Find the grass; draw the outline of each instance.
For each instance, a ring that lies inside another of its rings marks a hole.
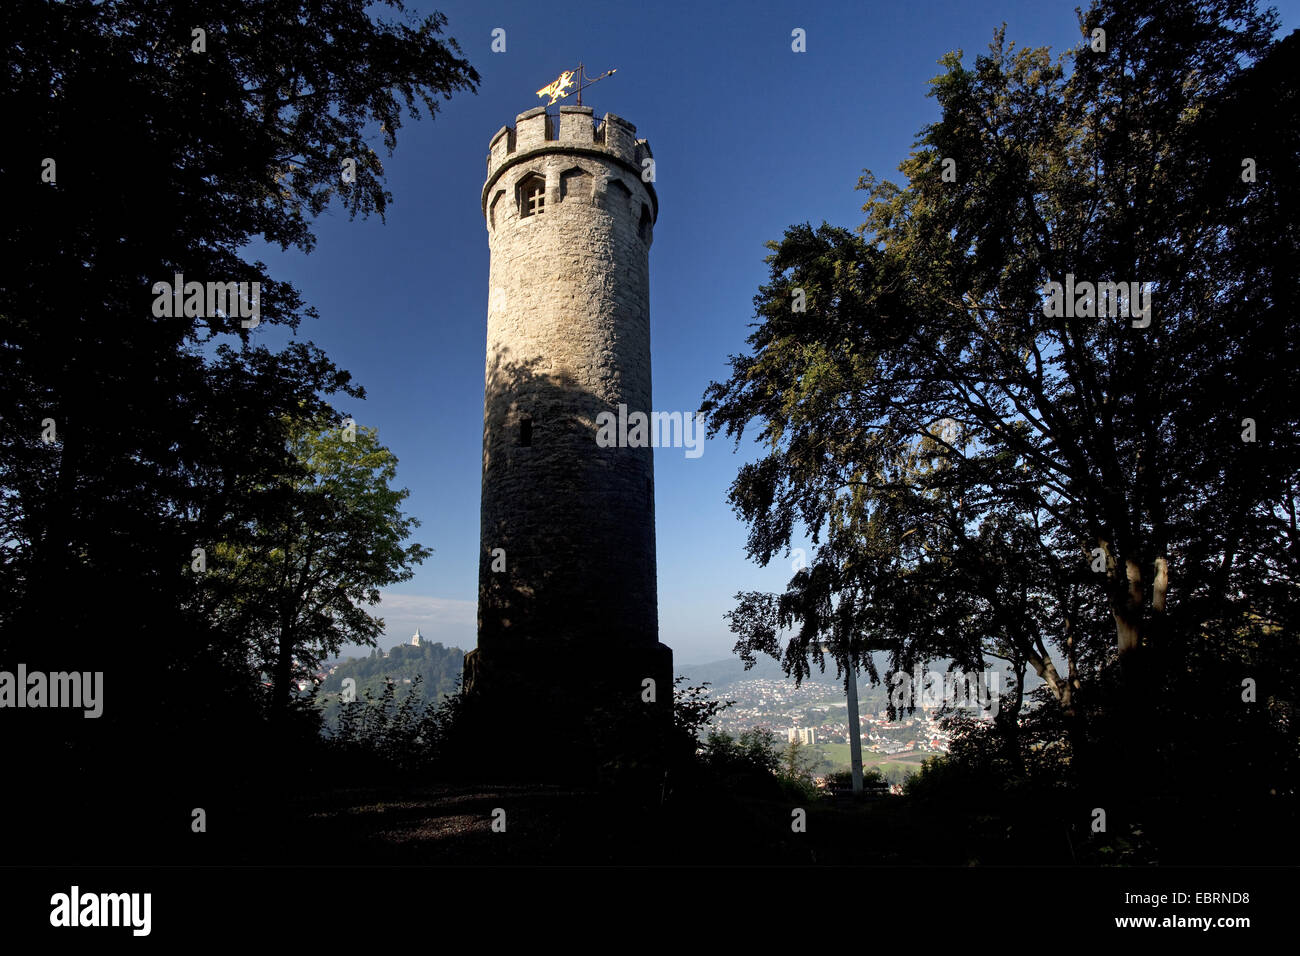
[[[863,769],[878,767],[883,773],[893,769],[905,772],[918,770],[922,762],[934,754],[917,752],[900,755],[893,755],[870,752],[863,749]],[[814,745],[839,769],[848,769],[850,765],[849,744],[828,743]]]

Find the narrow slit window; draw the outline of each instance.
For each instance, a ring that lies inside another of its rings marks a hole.
[[[519,445],[522,447],[531,447],[532,443],[533,420],[529,417],[525,417],[520,420],[519,427]]]

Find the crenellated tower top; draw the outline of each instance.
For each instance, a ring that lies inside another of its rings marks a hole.
[[[517,114],[515,127],[503,126],[492,138],[487,159],[487,178],[482,191],[482,207],[486,216],[488,199],[494,185],[504,173],[519,163],[547,153],[584,153],[615,161],[641,180],[645,161],[653,157],[648,140],[635,138],[636,126],[613,113],[606,113],[601,122],[595,123],[591,106],[561,105],[558,116],[548,114],[545,105]],[[653,216],[657,220],[658,206],[657,197],[652,182],[644,182],[653,204]]]

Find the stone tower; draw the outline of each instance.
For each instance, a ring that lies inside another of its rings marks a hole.
[[[610,113],[597,125],[590,106],[561,106],[557,117],[539,107],[517,115],[515,128],[502,127],[491,140],[482,203],[490,250],[482,483],[478,647],[466,657],[465,688],[469,694],[519,715],[519,704],[535,705],[529,720],[573,706],[583,711],[643,701],[644,678],[653,678],[659,707],[671,704],[672,652],[658,640],[652,448],[598,446],[596,417],[603,412],[652,411],[648,287],[649,253],[659,206],[654,185],[643,180],[643,161],[652,157],[648,142],[635,138],[635,126]]]

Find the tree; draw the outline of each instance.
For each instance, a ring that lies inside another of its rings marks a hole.
[[[722,774],[755,775],[762,777],[777,774],[780,768],[780,755],[776,749],[774,732],[766,727],[754,727],[741,732],[738,738],[724,731],[711,729],[702,744],[703,758],[705,765]]]
[[[219,544],[210,576],[208,610],[230,633],[243,635],[260,666],[271,675],[276,710],[287,709],[296,680],[315,671],[323,658],[337,653],[345,642],[373,647],[385,624],[366,610],[380,601],[379,588],[412,577],[411,564],[423,561],[431,552],[418,544],[402,545],[419,522],[402,514],[398,507],[410,492],[388,487],[396,474],[397,459],[379,443],[376,428],[340,428],[337,423],[299,420],[288,426],[290,450],[300,469],[263,493],[271,503],[241,540]]]
[[[1265,537],[1289,541],[1297,471],[1295,407],[1277,384],[1296,377],[1295,273],[1300,257],[1295,230],[1297,133],[1296,80],[1282,68],[1297,38],[1272,43],[1277,17],[1238,0],[1203,3],[1097,3],[1079,19],[1085,43],[1052,62],[1047,51],[1008,47],[1002,29],[971,69],[951,53],[932,88],[941,110],[903,166],[904,188],[863,175],[866,220],[859,231],[795,225],[772,247],[770,280],[758,292],[751,354],[732,357],[732,375],[705,393],[711,430],[740,439],[752,423],[767,452],[739,472],[729,499],[750,524],[749,554],[764,565],[788,546],[797,523],[808,527],[818,551],[782,595],[741,594],[731,618],[741,656],[768,652],[801,678],[825,638],[838,664],[854,659],[874,676],[868,651],[889,650],[894,668],[942,655],[975,667],[993,655],[1040,674],[1063,713],[1081,718],[1079,694],[1099,699],[1105,662],[1123,660],[1127,732],[1138,735],[1153,698],[1140,659],[1175,660],[1216,621],[1254,614],[1279,627],[1292,619],[1277,595],[1296,596],[1296,564]],[[1267,156],[1268,184],[1243,182],[1241,156]],[[1267,423],[1267,437],[1243,443],[1243,417]],[[1135,303],[1097,284],[1137,281]],[[1093,29],[1105,29],[1107,53],[1090,48]],[[1019,701],[999,717],[1012,733]]]
[[[782,777],[791,782],[802,785],[810,782],[816,758],[797,737],[790,740],[781,754],[780,772]]]
[[[888,790],[890,781],[879,767],[869,767],[862,773],[862,781],[863,791],[867,793],[880,793]],[[852,790],[852,772],[848,770],[837,770],[827,774],[825,779],[827,787],[833,790]]]
[[[37,634],[56,632],[84,667],[100,660],[98,633],[104,608],[126,603],[138,610],[133,632],[146,657],[157,653],[180,632],[206,628],[205,622],[179,618],[192,552],[243,519],[241,492],[267,470],[287,467],[279,418],[307,401],[309,414],[324,412],[323,396],[364,394],[314,346],[300,342],[275,353],[251,344],[260,327],[297,324],[313,314],[295,290],[240,254],[252,238],[311,249],[309,218],[338,196],[352,214],[383,213],[388,200],[372,138],[394,148],[404,106],[416,117],[456,90],[475,88],[477,73],[438,37],[445,20],[436,14],[415,23],[376,22],[355,3],[204,3],[201,18],[185,7],[130,0],[50,4],[21,0],[0,10],[0,28],[9,39],[0,100],[16,150],[0,158],[0,178],[10,198],[0,266],[0,416],[8,425],[0,441],[0,586],[13,597],[0,612],[0,649],[41,657]],[[199,280],[260,281],[260,324],[248,329],[228,314],[154,317],[152,284],[180,273]],[[340,176],[341,159],[358,159],[353,182]],[[198,53],[190,32],[201,19],[206,47]],[[57,162],[50,182],[41,179],[43,156]],[[54,427],[51,441],[41,440],[46,418]]]
[[[216,0],[199,6],[134,0],[17,1],[0,5],[0,31],[6,38],[0,103],[11,148],[0,159],[7,225],[0,240],[0,534],[0,658],[52,670],[102,671],[114,691],[95,733],[167,751],[167,760],[142,760],[174,778],[188,759],[196,773],[211,774],[219,751],[243,742],[236,759],[251,760],[258,687],[239,639],[218,629],[193,598],[202,555],[255,521],[253,489],[272,486],[293,468],[284,437],[284,416],[333,414],[329,401],[365,393],[308,341],[272,351],[256,341],[271,325],[294,328],[315,314],[296,291],[246,254],[255,239],[311,251],[311,218],[336,198],[354,215],[383,214],[390,200],[378,148],[394,149],[404,116],[433,115],[440,99],[477,87],[478,75],[442,35],[443,17],[380,19],[374,12],[400,3]],[[258,323],[237,319],[229,303],[196,315],[154,316],[154,287],[181,273],[187,281],[260,283]],[[82,726],[48,721],[17,735],[35,762],[57,749],[71,775],[111,752]],[[344,159],[356,159],[355,177],[342,176]],[[50,792],[75,792],[51,777]]]

